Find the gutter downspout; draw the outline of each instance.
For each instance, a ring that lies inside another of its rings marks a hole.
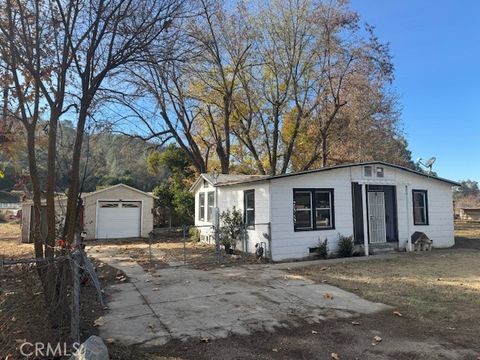
[[[369,256],[369,240],[368,227],[368,223],[367,216],[368,218],[367,203],[367,190],[366,185],[364,182],[362,185],[361,183],[362,191],[362,211],[364,215],[363,218],[363,222],[364,242],[364,246],[365,256]]]
[[[409,197],[408,184],[406,184],[405,187],[405,197],[406,209],[407,229],[407,245],[406,250],[410,252],[412,251],[411,237],[410,234],[410,225],[409,206]]]

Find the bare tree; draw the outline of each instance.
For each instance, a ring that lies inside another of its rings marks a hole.
[[[87,122],[91,116],[91,112],[100,99],[100,94],[109,92],[108,86],[118,74],[130,64],[140,63],[146,60],[146,55],[151,47],[155,46],[161,48],[168,42],[168,30],[182,11],[183,2],[179,0],[140,0],[136,1],[126,0],[107,1],[107,0],[90,1],[80,4],[75,1],[64,2],[60,0],[56,0],[63,29],[68,29],[69,25],[68,15],[70,11],[75,12],[78,25],[70,32],[66,32],[70,53],[73,59],[73,75],[77,81],[74,85],[78,90],[78,111],[76,125],[76,135],[72,157],[71,178],[68,194],[64,234],[67,241],[73,241],[74,235],[78,225],[77,221],[81,180],[80,179],[80,164],[85,128]]]

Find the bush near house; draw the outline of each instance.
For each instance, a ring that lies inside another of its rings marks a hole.
[[[353,254],[353,236],[347,236],[339,235],[338,250],[338,256],[341,257],[351,257]]]

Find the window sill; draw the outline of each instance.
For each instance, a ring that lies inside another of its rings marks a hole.
[[[429,226],[429,223],[414,223],[414,226]]]
[[[331,230],[335,230],[335,227],[331,227],[327,228],[323,228],[307,229],[294,229],[294,232],[298,232],[319,231]]]

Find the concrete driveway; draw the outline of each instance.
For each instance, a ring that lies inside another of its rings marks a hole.
[[[389,308],[385,305],[371,302],[336,287],[325,284],[316,284],[307,279],[291,276],[274,265],[256,265],[221,268],[209,271],[196,270],[185,267],[174,267],[160,270],[153,274],[145,272],[142,267],[128,257],[116,255],[112,250],[97,247],[89,255],[125,272],[128,277],[128,282],[111,286],[107,291],[112,294],[108,312],[99,322],[100,335],[104,338],[112,338],[124,344],[162,345],[173,339],[186,340],[192,338],[198,340],[202,338],[214,339],[227,337],[232,334],[249,334],[255,331],[273,331],[277,328],[286,327],[294,327],[304,322],[317,323],[328,318],[342,318],[377,312]]]

